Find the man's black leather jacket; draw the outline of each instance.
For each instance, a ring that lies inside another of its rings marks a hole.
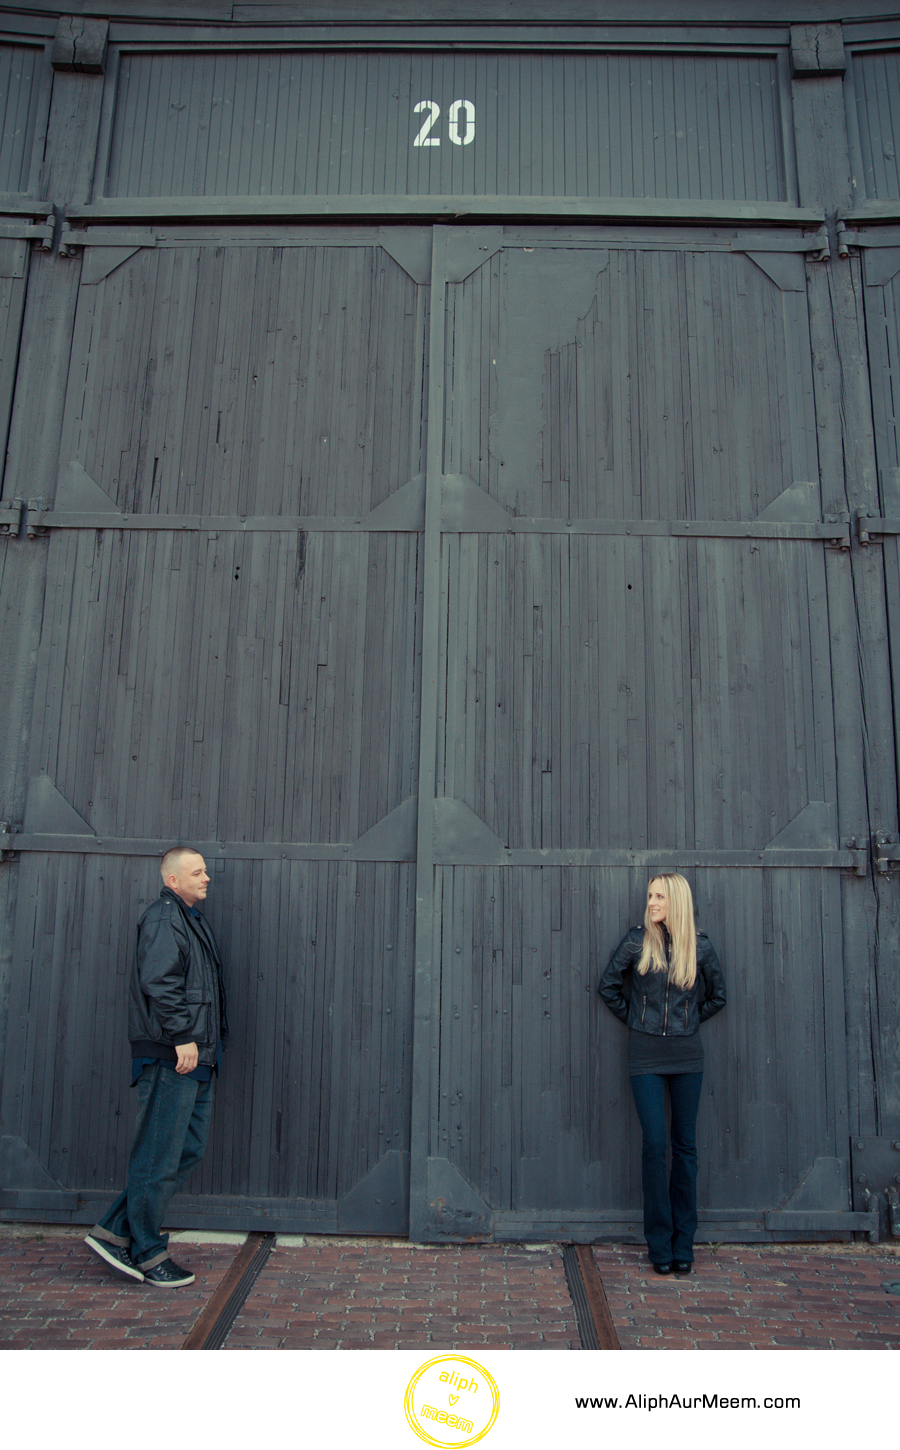
[[[227,1036],[224,989],[222,985],[220,956],[210,928],[196,917],[177,894],[164,886],[158,899],[149,906],[139,921],[129,997],[128,1030],[133,1056],[153,1056],[176,1060],[176,1047],[196,1042],[199,1064],[215,1065],[220,1039],[224,1047]]]
[[[676,987],[665,973],[650,970],[642,977],[634,969],[642,953],[644,930],[642,926],[630,930],[616,949],[599,984],[599,993],[610,1010],[631,1029],[652,1035],[689,1036],[697,1032],[700,1025],[723,1008],[726,1001],[724,978],[715,952],[707,936],[697,932],[697,975],[693,987],[688,990]],[[630,997],[622,990],[626,976],[630,977]]]

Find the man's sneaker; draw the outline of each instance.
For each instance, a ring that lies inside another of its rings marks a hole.
[[[152,1268],[146,1270],[143,1275],[145,1282],[159,1287],[172,1288],[178,1288],[191,1284],[195,1277],[192,1273],[177,1265],[169,1257]]]
[[[140,1282],[144,1280],[145,1276],[141,1270],[135,1265],[127,1248],[113,1243],[95,1238],[89,1234],[83,1239],[87,1246],[121,1277]]]

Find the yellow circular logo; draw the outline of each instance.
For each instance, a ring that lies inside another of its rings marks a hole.
[[[475,1361],[465,1356],[451,1354],[438,1357],[421,1366],[411,1379],[406,1390],[404,1405],[407,1420],[418,1436],[428,1444],[440,1447],[461,1447],[471,1445],[484,1437],[494,1424],[499,1410],[499,1391],[491,1375]]]

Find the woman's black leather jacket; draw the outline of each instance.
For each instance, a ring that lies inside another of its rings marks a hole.
[[[722,1009],[726,1002],[724,978],[715,952],[706,934],[697,933],[697,975],[692,989],[675,987],[667,974],[650,970],[643,976],[638,975],[635,969],[642,953],[644,930],[642,926],[630,930],[616,949],[601,979],[598,991],[608,1008],[631,1029],[652,1035],[689,1036],[697,1032],[700,1025]],[[630,978],[630,996],[623,990],[626,978]],[[668,953],[670,938],[664,933]]]

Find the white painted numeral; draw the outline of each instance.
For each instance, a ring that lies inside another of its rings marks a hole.
[[[422,100],[414,108],[414,113],[420,113],[426,110],[430,111],[430,116],[423,124],[413,143],[414,147],[431,146],[440,146],[440,138],[429,136],[429,133],[436,124],[440,115],[440,107],[436,102],[429,100]]]
[[[449,109],[449,135],[452,143],[456,145],[468,145],[473,142],[475,133],[475,106],[469,100],[459,99],[453,102]],[[466,121],[465,134],[461,137],[459,127],[459,114],[464,108]]]
[[[475,131],[475,108],[473,103],[465,99],[457,99],[451,104],[448,114],[448,132],[451,142],[458,146],[468,146],[474,141]],[[432,100],[422,100],[414,106],[414,114],[419,114],[426,110],[430,114],[423,123],[419,132],[412,143],[414,147],[440,146],[440,136],[430,134],[437,124],[441,113],[440,105]],[[464,135],[460,131],[460,112],[464,112],[465,120]]]

